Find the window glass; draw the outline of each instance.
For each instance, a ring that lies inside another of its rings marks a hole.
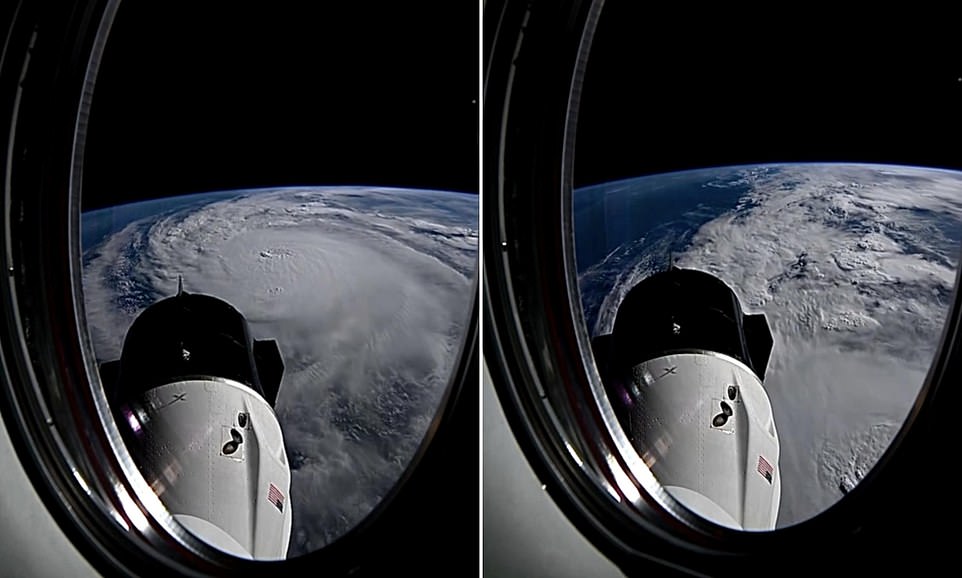
[[[950,104],[958,79],[947,71],[888,66],[892,50],[885,35],[866,32],[826,45],[811,40],[834,31],[834,23],[819,22],[802,37],[773,32],[751,18],[723,26],[692,23],[686,16],[610,1],[605,7],[592,48],[579,103],[573,202],[576,262],[585,322],[595,345],[596,361],[624,429],[658,478],[674,480],[676,473],[658,469],[667,451],[700,453],[715,448],[712,427],[738,434],[738,395],[721,376],[685,367],[688,361],[638,366],[642,361],[694,349],[723,354],[745,363],[762,380],[780,449],[776,460],[750,448],[739,473],[703,462],[695,468],[714,483],[760,475],[781,480],[777,528],[806,520],[837,502],[869,472],[900,428],[918,394],[936,350],[953,293],[962,233],[962,175],[958,159],[939,149],[937,133],[960,124]],[[704,283],[670,291],[650,291],[632,304],[631,292],[673,269],[705,272],[735,292],[741,328],[715,308]],[[676,400],[657,392],[662,369],[686,375],[692,390]],[[901,56],[911,63],[940,48],[925,42]],[[610,345],[622,314],[632,338]],[[680,423],[690,418],[701,424],[683,445]],[[662,436],[650,437],[657,419],[675,419]],[[682,406],[668,417],[651,413],[673,402]],[[772,342],[759,335],[759,313],[765,317]],[[731,392],[735,418],[719,404]],[[693,322],[702,335],[684,335]]]
[[[265,504],[290,517],[288,557],[304,554],[330,543],[361,522],[393,487],[412,460],[437,413],[459,355],[473,301],[478,236],[476,15],[473,8],[423,7],[268,9],[198,7],[195,3],[142,5],[124,2],[113,25],[94,93],[85,158],[82,225],[83,285],[88,327],[103,380],[145,476],[188,529],[228,551],[252,553],[243,522],[191,521],[199,508],[184,501],[197,477],[189,470],[207,459],[224,464],[245,461],[255,510]],[[263,404],[218,393],[224,380],[245,385],[272,406],[284,445],[269,445]],[[165,440],[140,437],[162,422],[184,445],[160,464],[151,455]],[[273,450],[279,469],[289,468],[289,484],[258,481],[256,469]],[[190,421],[182,427],[164,411],[208,399],[175,419]],[[204,523],[212,523],[229,536],[220,540]],[[164,386],[194,380],[173,393]],[[197,443],[211,451],[196,460]],[[436,59],[446,53],[457,66]]]

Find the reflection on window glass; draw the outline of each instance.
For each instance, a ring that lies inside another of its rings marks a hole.
[[[937,347],[952,294],[962,233],[962,173],[921,167],[860,164],[780,164],[724,167],[650,175],[582,187],[574,192],[574,216],[578,275],[586,322],[593,338],[611,333],[626,295],[642,281],[673,267],[708,272],[732,289],[746,312],[765,314],[774,341],[764,380],[781,447],[777,464],[752,459],[748,469],[771,475],[774,467],[782,480],[778,527],[804,521],[835,503],[868,473],[900,427],[918,393]],[[718,400],[738,392],[720,389],[703,399],[689,399],[689,410],[712,403],[720,423],[727,416]],[[629,386],[627,395],[611,395],[616,410],[630,415],[629,406],[636,401]],[[661,375],[634,375],[635,387],[653,386]],[[660,448],[651,440],[652,447],[638,448],[649,464]],[[704,436],[689,451],[707,448]],[[656,319],[660,304],[648,303]],[[629,435],[639,429],[626,420]],[[641,332],[653,328],[643,320]]]
[[[352,187],[304,187],[246,191],[218,192],[153,200],[87,212],[83,215],[84,287],[88,326],[99,363],[121,359],[131,325],[146,308],[177,295],[181,279],[183,294],[214,296],[245,316],[253,340],[275,340],[284,364],[275,406],[291,474],[289,501],[285,490],[269,489],[264,499],[285,501],[292,514],[290,555],[302,554],[328,543],[357,524],[391,488],[411,459],[436,412],[463,339],[477,252],[477,198],[472,195],[437,191]],[[188,325],[199,316],[212,325],[218,322],[199,305],[190,304],[171,333],[178,354],[164,367],[171,368],[168,382],[199,374],[249,381],[193,361],[205,350],[221,351],[210,345],[218,332]],[[222,424],[212,424],[218,458],[238,459],[251,444],[238,441],[248,415],[231,416]],[[148,349],[137,369],[162,356],[164,338],[156,332],[145,339],[157,345],[156,357]],[[176,476],[159,471],[154,483],[168,486],[189,480],[189,472],[177,471]],[[158,415],[170,400],[150,398],[147,409]],[[170,467],[182,471],[190,456],[178,457]],[[185,404],[195,403],[192,389],[181,387]],[[250,428],[256,428],[258,415],[252,412]]]

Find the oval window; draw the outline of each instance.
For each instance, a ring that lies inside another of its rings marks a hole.
[[[148,483],[183,527],[212,545],[238,556],[271,559],[305,555],[343,537],[373,512],[412,466],[438,416],[470,328],[478,248],[477,143],[477,84],[471,40],[455,26],[410,31],[398,22],[433,21],[435,7],[385,7],[373,14],[349,6],[317,10],[190,7],[186,18],[169,7],[122,4],[111,27],[93,89],[84,150],[81,236],[86,323],[104,389],[127,446]],[[450,70],[433,56],[440,49],[468,56],[463,69]]]
[[[848,43],[793,49],[804,38],[781,37],[746,22],[736,28],[704,26],[624,2],[607,2],[601,15],[580,91],[572,202],[575,258],[583,313],[599,370],[621,426],[655,476],[680,502],[715,522],[741,529],[768,529],[796,524],[823,512],[857,486],[889,446],[916,400],[937,351],[952,298],[962,234],[962,175],[928,135],[946,109],[938,107],[955,88],[944,74],[913,70],[883,71],[888,38],[875,36]],[[871,111],[887,110],[884,123]],[[711,50],[682,50],[695,44]]]
[[[705,9],[600,1],[494,5],[485,89],[485,201],[491,209],[484,236],[485,362],[507,422],[543,488],[576,529],[625,573],[742,574],[790,560],[807,570],[880,565],[877,552],[904,545],[894,526],[915,528],[911,542],[928,555],[946,554],[938,523],[945,497],[937,492],[900,499],[943,453],[941,440],[951,438],[953,402],[941,399],[958,379],[960,181],[959,160],[946,144],[959,130],[957,70],[925,66],[952,51],[947,36],[934,31],[921,43],[892,43],[890,31],[910,26],[906,12],[889,28],[817,14],[794,14],[790,22],[768,13]],[[925,31],[937,20],[924,13]]]

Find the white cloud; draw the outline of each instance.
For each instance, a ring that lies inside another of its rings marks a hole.
[[[339,188],[259,192],[129,225],[89,253],[83,277],[88,323],[99,360],[119,358],[125,331],[142,308],[176,291],[178,275],[183,275],[186,291],[215,295],[231,303],[247,317],[255,338],[276,338],[287,365],[276,408],[293,468],[291,499],[294,519],[290,555],[317,549],[351,528],[374,507],[403,471],[426,431],[455,362],[470,304],[469,290],[477,263],[477,197],[455,194]]]
[[[790,165],[763,169],[741,168],[736,171],[749,186],[735,209],[700,224],[685,251],[676,254],[676,265],[711,271],[736,290],[746,311],[766,313],[776,341],[766,381],[780,435],[783,489],[779,526],[807,519],[834,503],[876,461],[905,417],[920,388],[939,341],[954,284],[962,227],[962,173],[912,168],[863,165]],[[618,305],[631,287],[664,265],[664,257],[677,238],[688,207],[680,207],[676,227],[647,233],[643,238],[619,248],[582,274],[581,285],[610,282],[591,334],[610,332]]]

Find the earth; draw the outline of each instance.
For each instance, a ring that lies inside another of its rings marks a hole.
[[[128,326],[145,307],[176,292],[180,275],[187,291],[214,295],[231,303],[246,316],[255,339],[276,339],[286,366],[276,405],[291,466],[292,531],[288,557],[304,554],[328,544],[358,524],[393,486],[412,458],[435,415],[457,360],[468,320],[478,260],[478,196],[458,193],[361,187],[299,188],[219,192],[149,201],[86,212],[82,215],[83,281],[88,328],[98,362],[118,359]]]
[[[576,258],[584,315],[591,337],[610,332],[621,299],[640,280],[667,267],[672,257],[677,266],[705,270],[719,277],[737,292],[745,311],[766,313],[775,341],[765,385],[772,404],[781,446],[782,495],[777,527],[783,527],[808,519],[836,503],[868,473],[897,433],[917,397],[938,346],[953,293],[962,235],[962,173],[922,167],[850,164],[789,164],[714,168],[640,177],[576,189],[573,200]]]

